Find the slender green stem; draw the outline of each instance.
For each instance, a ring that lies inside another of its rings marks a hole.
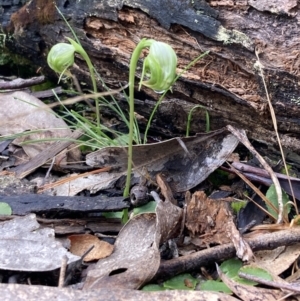
[[[71,44],[75,47],[77,52],[83,57],[86,62],[87,63],[91,78],[93,87],[94,93],[97,93],[97,86],[95,76],[94,68],[88,55],[82,46],[76,34],[71,26],[62,13],[59,8],[55,5],[56,8],[69,28],[73,35],[76,41],[75,45],[71,40],[69,40]],[[95,100],[96,104],[97,127],[100,129],[100,117],[99,100],[97,99]]]
[[[151,113],[148,121],[146,127],[144,134],[144,137],[143,144],[146,144],[147,143],[147,139],[149,128],[150,128],[153,117],[162,101],[168,91],[167,89],[160,97],[156,104]]]
[[[97,86],[95,77],[94,68],[90,59],[88,55],[83,48],[81,49],[84,50],[80,53],[85,60],[88,66],[88,67],[90,74],[92,82],[94,93],[97,93]],[[100,130],[100,113],[99,102],[98,97],[96,100],[95,98],[96,110],[97,126]]]
[[[129,78],[129,126],[128,149],[128,156],[127,175],[125,187],[123,194],[124,198],[125,197],[129,196],[130,183],[131,179],[132,163],[133,135],[134,129],[134,88],[135,74],[137,63],[141,53],[144,48],[150,46],[151,42],[143,38],[138,44],[134,50],[131,59],[130,63]]]
[[[94,93],[97,93],[97,86],[95,76],[94,68],[90,59],[87,53],[81,45],[82,44],[80,44],[69,38],[67,38],[70,43],[72,44],[75,49],[75,51],[81,55],[85,61],[88,67],[90,75],[92,82]],[[100,117],[99,100],[97,99],[95,100],[96,106],[97,126],[100,130]]]
[[[191,120],[192,118],[192,114],[195,109],[200,108],[204,110],[205,110],[206,118],[206,132],[209,132],[210,130],[210,119],[209,114],[207,110],[204,106],[200,105],[195,105],[190,111],[188,115],[187,125],[186,132],[186,137],[188,137],[189,136]]]

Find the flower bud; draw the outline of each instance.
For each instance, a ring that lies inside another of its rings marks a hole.
[[[149,51],[149,55],[144,59],[142,75],[140,85],[144,85],[158,92],[158,93],[162,93],[166,90],[170,89],[171,85],[172,85],[176,75],[177,57],[174,51],[171,46],[163,42],[159,42],[152,40]],[[148,80],[142,81],[145,75],[150,78]]]
[[[75,49],[73,45],[65,43],[58,43],[52,47],[48,55],[47,59],[48,65],[49,65],[51,69],[60,74],[62,74],[70,67],[74,64],[74,55],[76,50]]]

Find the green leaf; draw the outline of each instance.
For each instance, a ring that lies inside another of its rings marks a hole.
[[[230,294],[233,292],[228,288],[226,284],[222,282],[214,280],[208,280],[200,284],[200,287],[201,291],[209,291],[222,292]]]
[[[193,277],[189,274],[182,274],[177,276],[176,276],[165,282],[164,282],[163,286],[166,288],[170,289],[189,290],[194,290],[196,286],[198,281]]]
[[[240,210],[246,206],[247,202],[248,201],[236,201],[231,203],[231,208],[232,208],[234,213],[237,214]]]
[[[2,202],[0,202],[0,215],[11,215],[12,213],[12,209],[9,205],[9,204]]]
[[[221,264],[220,268],[225,275],[229,278],[231,279],[237,276],[239,271],[243,264],[241,263],[243,262],[237,259],[230,259],[225,261]]]
[[[257,267],[249,266],[245,266],[241,268],[239,272],[240,272],[258,277],[262,279],[272,281],[273,279],[271,275],[265,270],[261,268]],[[259,283],[242,278],[238,277],[244,281],[240,282],[242,281],[238,281],[238,282],[251,285],[256,285]]]
[[[145,213],[155,213],[155,211],[157,204],[155,201],[151,201],[146,204],[142,206],[134,208],[133,212],[133,216],[134,215]]]
[[[274,184],[272,184],[269,188],[266,194],[266,196],[277,210],[276,212],[269,204],[266,204],[268,212],[273,215],[277,220],[278,216],[278,199]],[[289,196],[287,194],[283,189],[282,192],[282,199],[284,207],[284,216],[288,214],[290,212],[291,208],[291,204],[288,204],[289,200]]]
[[[160,285],[156,284],[148,284],[146,285],[140,290],[145,291],[163,291],[168,289]]]
[[[251,285],[257,285],[257,283],[240,277],[238,275],[239,272],[247,273],[248,274],[263,278],[263,279],[272,280],[272,278],[270,274],[264,270],[263,269],[251,266],[244,266],[243,268],[243,262],[237,259],[230,259],[223,262],[220,267],[222,271],[226,276],[234,281],[242,284]]]

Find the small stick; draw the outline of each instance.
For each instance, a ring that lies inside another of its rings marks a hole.
[[[43,180],[42,184],[43,186],[48,178],[49,178],[50,174],[51,171],[55,162],[56,157],[54,156],[49,167]]]
[[[274,172],[267,162],[264,159],[254,148],[251,144],[244,132],[237,129],[228,124],[227,128],[232,134],[238,138],[240,142],[244,144],[248,149],[258,160],[265,169],[269,174],[275,186],[276,194],[277,192],[278,204],[278,215],[277,222],[275,223],[279,224],[282,223],[283,219],[283,209],[282,192],[280,184],[278,179]]]
[[[62,263],[61,265],[59,278],[58,285],[59,288],[62,288],[64,285],[65,278],[66,274],[66,270],[67,266],[68,258],[65,254],[62,259]]]
[[[35,85],[42,83],[45,81],[45,76],[41,76],[37,77],[34,77],[27,79],[18,78],[8,82],[0,82],[0,88],[1,90],[8,89],[18,89]]]
[[[300,293],[300,288],[298,284],[283,283],[275,282],[270,280],[266,280],[256,276],[241,272],[239,272],[238,275],[240,277],[262,284],[276,288],[290,290],[295,292]]]
[[[268,91],[267,85],[265,79],[263,70],[263,66],[260,61],[259,57],[259,53],[258,49],[255,49],[255,54],[257,58],[257,66],[260,72],[260,76],[261,76],[266,94],[267,101],[268,103],[271,116],[278,143],[279,148],[281,153],[282,159],[288,179],[289,184],[296,212],[297,216],[299,214],[298,209],[291,181],[289,175],[289,171],[287,167],[286,161],[280,138],[278,131],[277,121],[276,116]],[[276,189],[276,190],[278,198],[278,203],[280,206],[279,199],[279,195]],[[274,182],[275,188],[276,188],[276,184]]]

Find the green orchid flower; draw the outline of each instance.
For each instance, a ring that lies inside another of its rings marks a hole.
[[[139,87],[139,90],[142,84],[150,88],[159,93],[163,93],[164,91],[169,90],[174,80],[176,75],[177,57],[172,47],[167,44],[163,42],[159,42],[154,40],[149,40],[150,44],[149,55],[145,59],[143,64],[143,68],[142,75]],[[143,81],[144,76],[150,77],[145,81]]]
[[[75,49],[73,45],[65,43],[58,43],[52,47],[49,53],[47,58],[47,62],[50,68],[56,72],[60,74],[64,74],[66,70],[74,64],[74,57],[76,49]]]
[[[70,42],[70,44],[64,43],[59,43],[53,46],[49,52],[47,58],[47,62],[50,68],[56,72],[60,74],[60,79],[68,70],[74,63],[75,57],[75,53],[80,54],[86,62],[87,66],[88,66],[93,86],[94,93],[97,93],[97,86],[94,72],[94,68],[90,59],[87,53],[83,48],[77,38],[77,42],[72,39],[67,37],[66,39]],[[97,123],[100,129],[100,114],[99,103],[96,99],[96,105]]]

